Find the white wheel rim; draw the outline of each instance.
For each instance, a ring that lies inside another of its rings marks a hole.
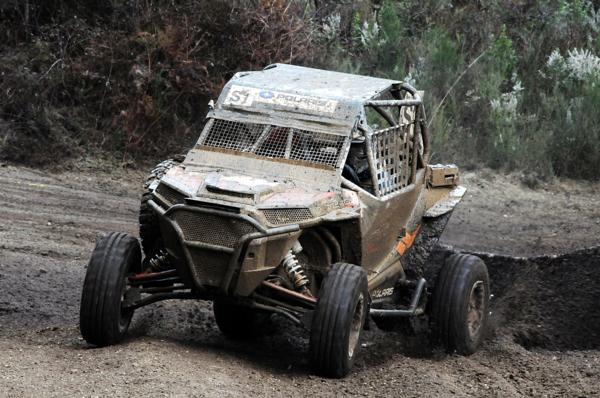
[[[361,293],[359,297],[353,313],[349,336],[348,347],[348,357],[351,359],[354,355],[355,352],[358,345],[360,335],[362,327],[362,322],[365,309],[365,302],[364,295]]]
[[[485,299],[486,289],[483,281],[479,280],[474,283],[471,289],[467,306],[467,324],[469,333],[472,338],[477,335],[482,325],[485,313]]]

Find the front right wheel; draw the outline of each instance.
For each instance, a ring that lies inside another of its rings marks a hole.
[[[484,339],[487,328],[489,309],[489,299],[490,293],[488,272],[485,263],[478,257],[466,254],[453,254],[447,258],[440,272],[434,291],[431,312],[431,324],[434,340],[450,352],[456,352],[462,355],[470,355],[477,351]]]
[[[112,232],[102,236],[97,242],[88,265],[83,287],[80,308],[80,330],[83,337],[87,342],[97,346],[105,346],[117,343],[124,337],[128,328],[134,311],[125,307],[124,303],[128,292],[127,277],[141,271],[141,253],[139,241],[133,236],[123,233]]]
[[[370,303],[367,282],[367,275],[361,267],[345,263],[335,263],[331,268],[324,279],[319,292],[318,300],[312,322],[309,346],[311,363],[316,372],[328,377],[344,377],[349,373],[354,363],[359,347],[360,338],[363,330]]]

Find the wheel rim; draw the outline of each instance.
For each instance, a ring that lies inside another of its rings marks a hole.
[[[361,293],[358,299],[357,303],[355,307],[349,334],[348,352],[348,356],[351,360],[354,354],[359,341],[360,334],[362,329],[365,308],[365,304],[364,295]]]
[[[129,276],[135,275],[134,274],[131,269],[132,267],[128,265],[125,277],[123,279],[122,288],[120,298],[120,303],[119,332],[124,333],[128,328],[134,311],[125,307],[124,304],[128,301],[127,298],[128,293],[131,293],[131,287],[128,282]]]
[[[128,327],[132,316],[132,311],[126,309],[124,306],[128,289],[127,281],[127,277],[125,277],[121,294],[120,301],[120,309],[119,326],[119,330],[122,334]]]
[[[474,283],[471,289],[468,305],[467,314],[467,324],[470,336],[472,338],[477,335],[482,325],[485,312],[485,298],[486,290],[484,282],[480,280]]]

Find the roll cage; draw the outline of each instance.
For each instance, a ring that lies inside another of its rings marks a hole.
[[[275,119],[258,113],[249,115],[239,109],[232,111],[228,109],[227,98],[231,97],[232,90],[244,90],[238,86],[231,87],[225,100],[219,99],[224,108],[209,113],[207,122],[196,145],[196,149],[246,157],[297,166],[302,166],[329,170],[341,178],[341,182],[363,190],[377,197],[384,197],[402,189],[414,182],[417,170],[425,167],[429,154],[429,143],[422,101],[419,94],[409,83],[392,83],[374,96],[359,103],[354,125],[344,129],[334,125],[334,119],[327,125],[326,117],[319,123],[307,122],[298,118],[290,117]],[[234,98],[247,98],[238,93],[234,91]]]

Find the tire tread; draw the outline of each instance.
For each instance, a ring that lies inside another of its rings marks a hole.
[[[475,256],[467,254],[453,254],[448,257],[439,274],[434,292],[431,311],[432,323],[432,335],[434,342],[439,344],[449,352],[457,352],[463,355],[467,355],[473,353],[480,343],[485,329],[485,322],[487,318],[487,298],[484,319],[484,323],[481,335],[475,342],[467,341],[467,337],[464,332],[465,328],[465,305],[471,290],[471,281],[478,273],[483,278],[486,288],[486,293],[489,294],[489,279],[485,265],[481,259]]]
[[[141,260],[140,242],[134,237],[128,234],[112,232],[100,237],[90,259],[84,282],[80,307],[80,330],[85,340],[94,345],[103,346],[116,343],[124,336],[119,327],[121,318],[120,297],[125,275],[129,271],[139,271]]]
[[[310,340],[310,358],[314,369],[321,374],[332,377],[343,377],[348,373],[352,364],[343,360],[347,352],[347,343],[349,328],[343,326],[351,320],[346,319],[353,316],[355,296],[363,292],[367,314],[368,312],[368,295],[366,274],[363,269],[355,265],[344,263],[336,263],[331,268],[323,281],[320,292],[319,301],[313,319]]]

